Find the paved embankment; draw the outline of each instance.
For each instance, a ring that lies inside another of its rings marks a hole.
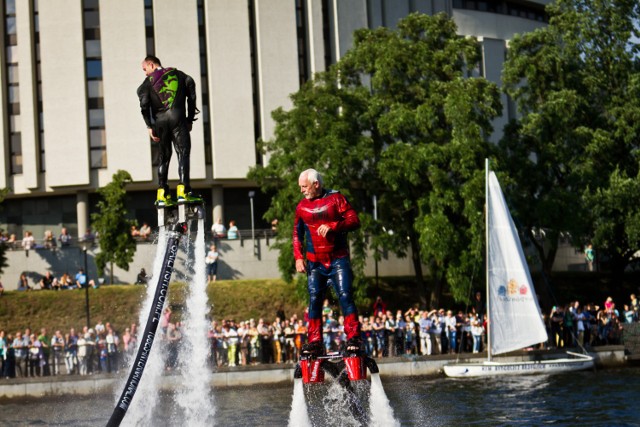
[[[0,380],[0,399],[12,398],[39,397],[50,395],[88,395],[98,393],[110,393],[121,384],[121,378],[129,372],[122,371],[117,375],[100,374],[85,377],[67,376]],[[212,387],[239,386],[247,386],[261,384],[292,382],[294,369],[293,364],[279,365],[274,364],[229,368],[220,368],[213,374]],[[381,359],[377,360],[382,377],[442,375],[442,366],[456,361],[456,354],[439,356],[401,357]],[[606,346],[597,348],[590,353],[595,357],[598,368],[621,367],[631,362],[622,346]],[[541,356],[545,358],[561,357],[564,353],[560,352],[539,352],[519,352],[500,359],[507,361],[532,360]],[[165,389],[173,389],[180,386],[182,379],[177,373],[163,376],[160,388]],[[467,362],[482,361],[487,356],[464,354],[457,360]]]

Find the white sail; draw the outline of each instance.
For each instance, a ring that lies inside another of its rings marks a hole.
[[[489,171],[488,194],[488,235],[489,253],[488,257],[489,303],[489,330],[492,355],[520,349],[528,346],[546,341],[548,337],[545,328],[531,278],[517,232],[507,206],[498,181],[494,173]]]

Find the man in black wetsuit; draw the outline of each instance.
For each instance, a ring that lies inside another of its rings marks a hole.
[[[199,196],[192,194],[190,184],[190,152],[191,146],[190,133],[195,116],[199,112],[196,106],[196,86],[194,80],[188,75],[174,68],[163,68],[159,59],[154,56],[147,56],[142,62],[142,69],[147,77],[140,86],[137,91],[140,102],[141,112],[148,129],[149,135],[152,141],[159,143],[159,163],[158,170],[159,186],[156,203],[157,207],[175,204],[169,192],[168,179],[168,169],[172,153],[172,142],[178,158],[180,183],[177,188],[177,202],[202,202]]]

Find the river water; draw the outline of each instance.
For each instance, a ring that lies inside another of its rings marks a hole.
[[[489,379],[450,379],[442,377],[413,377],[383,378],[382,383],[396,418],[402,426],[640,426],[640,367],[625,368],[573,373],[564,375],[508,377]],[[68,426],[104,426],[112,411],[115,399],[111,394],[103,396],[46,398],[0,402],[0,425],[9,426],[63,425]],[[213,392],[215,396],[215,426],[286,426],[291,412],[293,385],[270,385],[268,386],[216,388]],[[148,426],[186,426],[174,393],[165,393],[161,399]],[[340,417],[331,419],[312,419],[313,425],[347,425]],[[309,405],[322,405],[319,394],[307,391],[307,398],[317,399]],[[128,425],[126,416],[122,426]]]

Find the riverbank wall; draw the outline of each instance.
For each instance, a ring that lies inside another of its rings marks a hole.
[[[51,396],[72,395],[85,395],[111,393],[120,393],[114,389],[122,384],[122,378],[129,373],[122,370],[117,374],[102,374],[83,377],[75,376],[66,376],[8,379],[0,380],[0,399],[16,399]],[[486,360],[486,354],[475,354],[424,356],[408,356],[380,359],[376,360],[382,377],[440,376],[444,365],[457,362],[478,362]],[[236,367],[222,367],[215,370],[211,383],[211,387],[248,386],[262,384],[293,383],[294,364],[271,364]],[[603,369],[624,367],[634,361],[625,354],[625,349],[622,345],[597,347],[588,354],[594,356],[596,363],[596,369]],[[498,359],[502,361],[527,361],[541,358],[550,359],[563,357],[566,353],[558,351],[521,351]],[[182,387],[183,378],[177,373],[163,375],[159,386],[163,390],[172,390]]]

